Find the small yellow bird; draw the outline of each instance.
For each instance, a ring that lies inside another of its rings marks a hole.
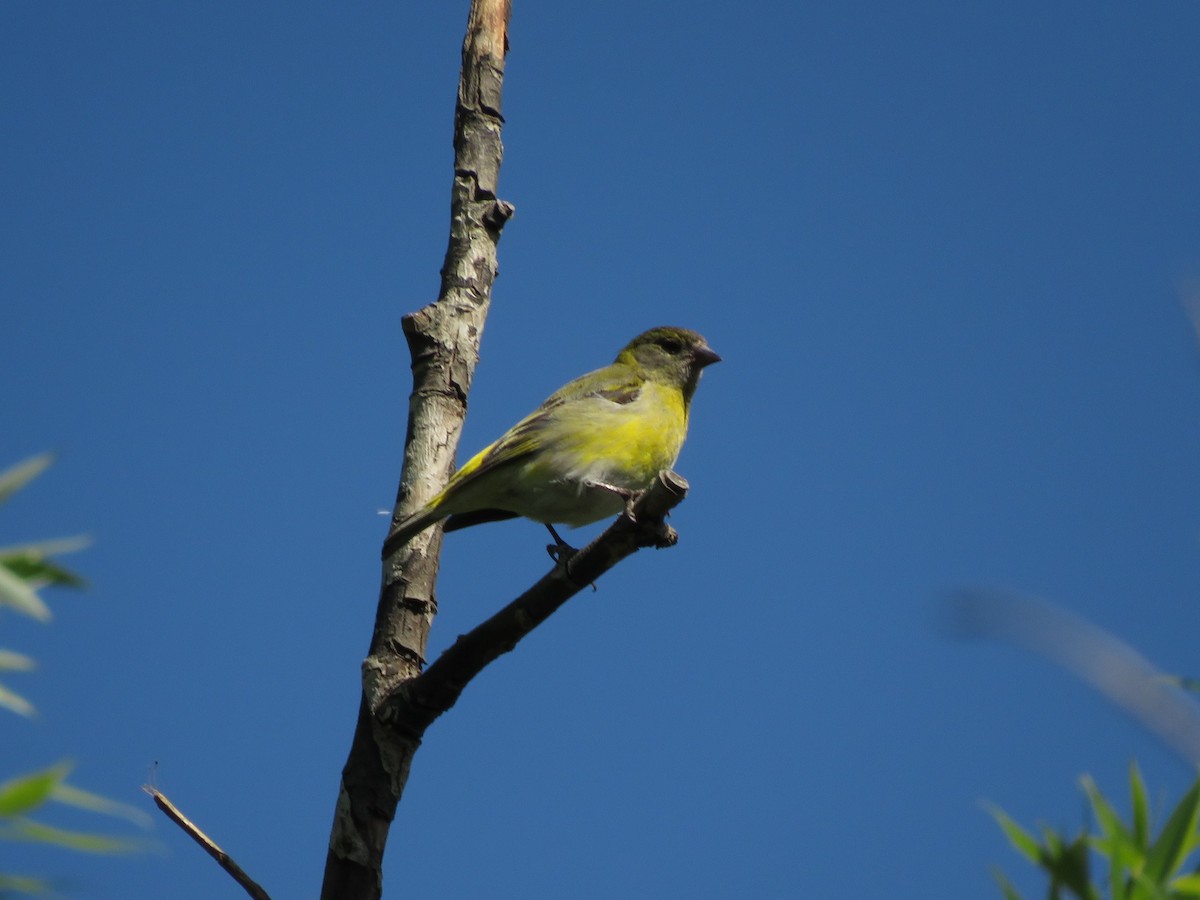
[[[445,531],[522,516],[546,525],[559,546],[566,546],[551,525],[555,522],[577,527],[620,513],[632,497],[649,487],[659,472],[673,467],[686,437],[690,402],[704,367],[721,360],[700,334],[684,328],[662,327],[644,332],[625,346],[612,364],[569,382],[493,443],[473,457],[452,476],[445,488],[420,510],[395,524],[383,544],[384,559],[415,535],[446,517]]]

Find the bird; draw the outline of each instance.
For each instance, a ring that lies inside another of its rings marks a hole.
[[[704,368],[721,360],[702,335],[682,327],[651,328],[629,341],[611,364],[570,381],[456,471],[442,490],[420,509],[393,525],[384,542],[382,556],[385,560],[417,534],[446,518],[445,532],[487,522],[523,517],[546,525],[559,549],[571,549],[552,525],[584,526],[621,512],[664,471],[673,467],[686,438],[690,404]]]

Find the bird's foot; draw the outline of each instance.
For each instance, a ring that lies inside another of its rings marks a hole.
[[[557,563],[564,566],[569,562],[570,558],[579,552],[578,549],[563,540],[551,524],[545,522],[545,527],[547,528],[555,543],[551,545],[547,545],[546,549],[551,558]]]
[[[546,550],[557,566],[561,567],[568,578],[572,578],[570,568],[570,563],[573,557],[578,554],[579,550],[566,542],[549,523],[544,523],[556,543],[547,546]],[[591,583],[593,591],[597,590],[596,585]]]
[[[632,522],[636,523],[637,519],[633,509],[636,503],[644,493],[644,491],[638,491],[603,482],[588,479],[584,481],[585,486],[608,491],[616,495],[624,500],[624,515]]]

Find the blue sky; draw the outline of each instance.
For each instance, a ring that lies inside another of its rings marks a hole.
[[[993,863],[1035,897],[1040,883],[1007,846],[979,801],[1069,830],[1083,822],[1082,773],[1123,797],[1125,766],[1136,755],[1158,800],[1186,785],[1190,771],[1134,724],[1049,664],[1008,646],[950,641],[940,626],[939,598],[956,585],[985,585],[1047,596],[1124,637],[1169,671],[1195,673],[1200,552],[1200,360],[1179,287],[1200,275],[1199,5],[886,3],[610,4],[586,14],[571,4],[515,0],[505,97],[504,197],[513,203],[462,449],[465,459],[570,377],[603,364],[636,332],[665,322],[699,329],[726,360],[705,373],[680,467],[693,491],[674,516],[680,546],[634,557],[483,675],[426,738],[393,830],[386,883],[415,895],[523,897],[994,897]],[[0,307],[6,341],[0,466],[49,448],[58,464],[1,512],[0,543],[88,531],[97,543],[70,561],[92,582],[86,595],[48,594],[57,617],[49,627],[5,615],[2,643],[40,658],[40,672],[7,679],[42,709],[33,723],[7,717],[3,774],[75,758],[77,784],[135,804],[153,763],[158,785],[278,897],[315,896],[375,605],[380,546],[398,475],[410,378],[399,318],[434,298],[446,239],[453,101],[467,4],[13,3],[0,5]],[[0,845],[0,869],[59,873],[78,897],[238,897],[234,884],[164,819],[150,856],[94,860]],[[543,574],[541,527],[514,521],[447,538],[434,651]]]

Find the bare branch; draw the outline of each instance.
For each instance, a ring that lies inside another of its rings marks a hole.
[[[384,561],[383,580],[370,651],[363,664],[363,691],[354,738],[343,770],[321,894],[323,900],[378,900],[382,895],[382,861],[392,821],[415,754],[427,727],[456,701],[468,682],[493,660],[508,651],[577,592],[641,547],[673,545],[676,535],[662,519],[686,494],[687,483],[673,473],[663,473],[632,509],[589,546],[565,559],[523,595],[458,641],[422,674],[429,632],[437,607],[435,588],[442,534],[434,527],[395,549]],[[438,301],[404,318],[403,326],[412,362],[414,389],[410,398],[404,463],[392,524],[419,508],[443,488],[451,474],[497,265],[496,248],[502,228],[514,209],[496,195],[501,158],[501,94],[510,0],[471,0],[455,120],[455,156],[450,233]]]
[[[437,302],[405,317],[403,327],[412,361],[414,387],[409,403],[405,456],[393,521],[427,501],[446,483],[452,470],[497,267],[495,246],[514,207],[497,197],[497,183],[503,153],[501,97],[511,0],[472,0],[464,43],[455,124],[450,233]],[[363,665],[364,694],[337,801],[321,896],[327,900],[374,900],[382,896],[382,861],[388,833],[417,743],[381,729],[371,713],[381,700],[422,670],[429,630],[436,612],[435,589],[441,534],[436,528],[386,560],[369,655]]]
[[[259,885],[226,853],[177,808],[169,799],[154,787],[145,784],[142,789],[152,796],[158,808],[190,836],[255,900],[271,900],[266,891]]]
[[[685,498],[688,483],[675,473],[665,471],[648,491],[639,498],[631,514],[623,514],[609,528],[586,547],[560,563],[518,598],[468,633],[459,637],[422,675],[401,685],[377,712],[377,718],[399,734],[418,741],[430,724],[456,702],[465,686],[492,661],[515,648],[518,642],[558,610],[566,601],[624,559],[643,547],[663,547],[675,544],[676,534],[662,519],[671,509]]]

